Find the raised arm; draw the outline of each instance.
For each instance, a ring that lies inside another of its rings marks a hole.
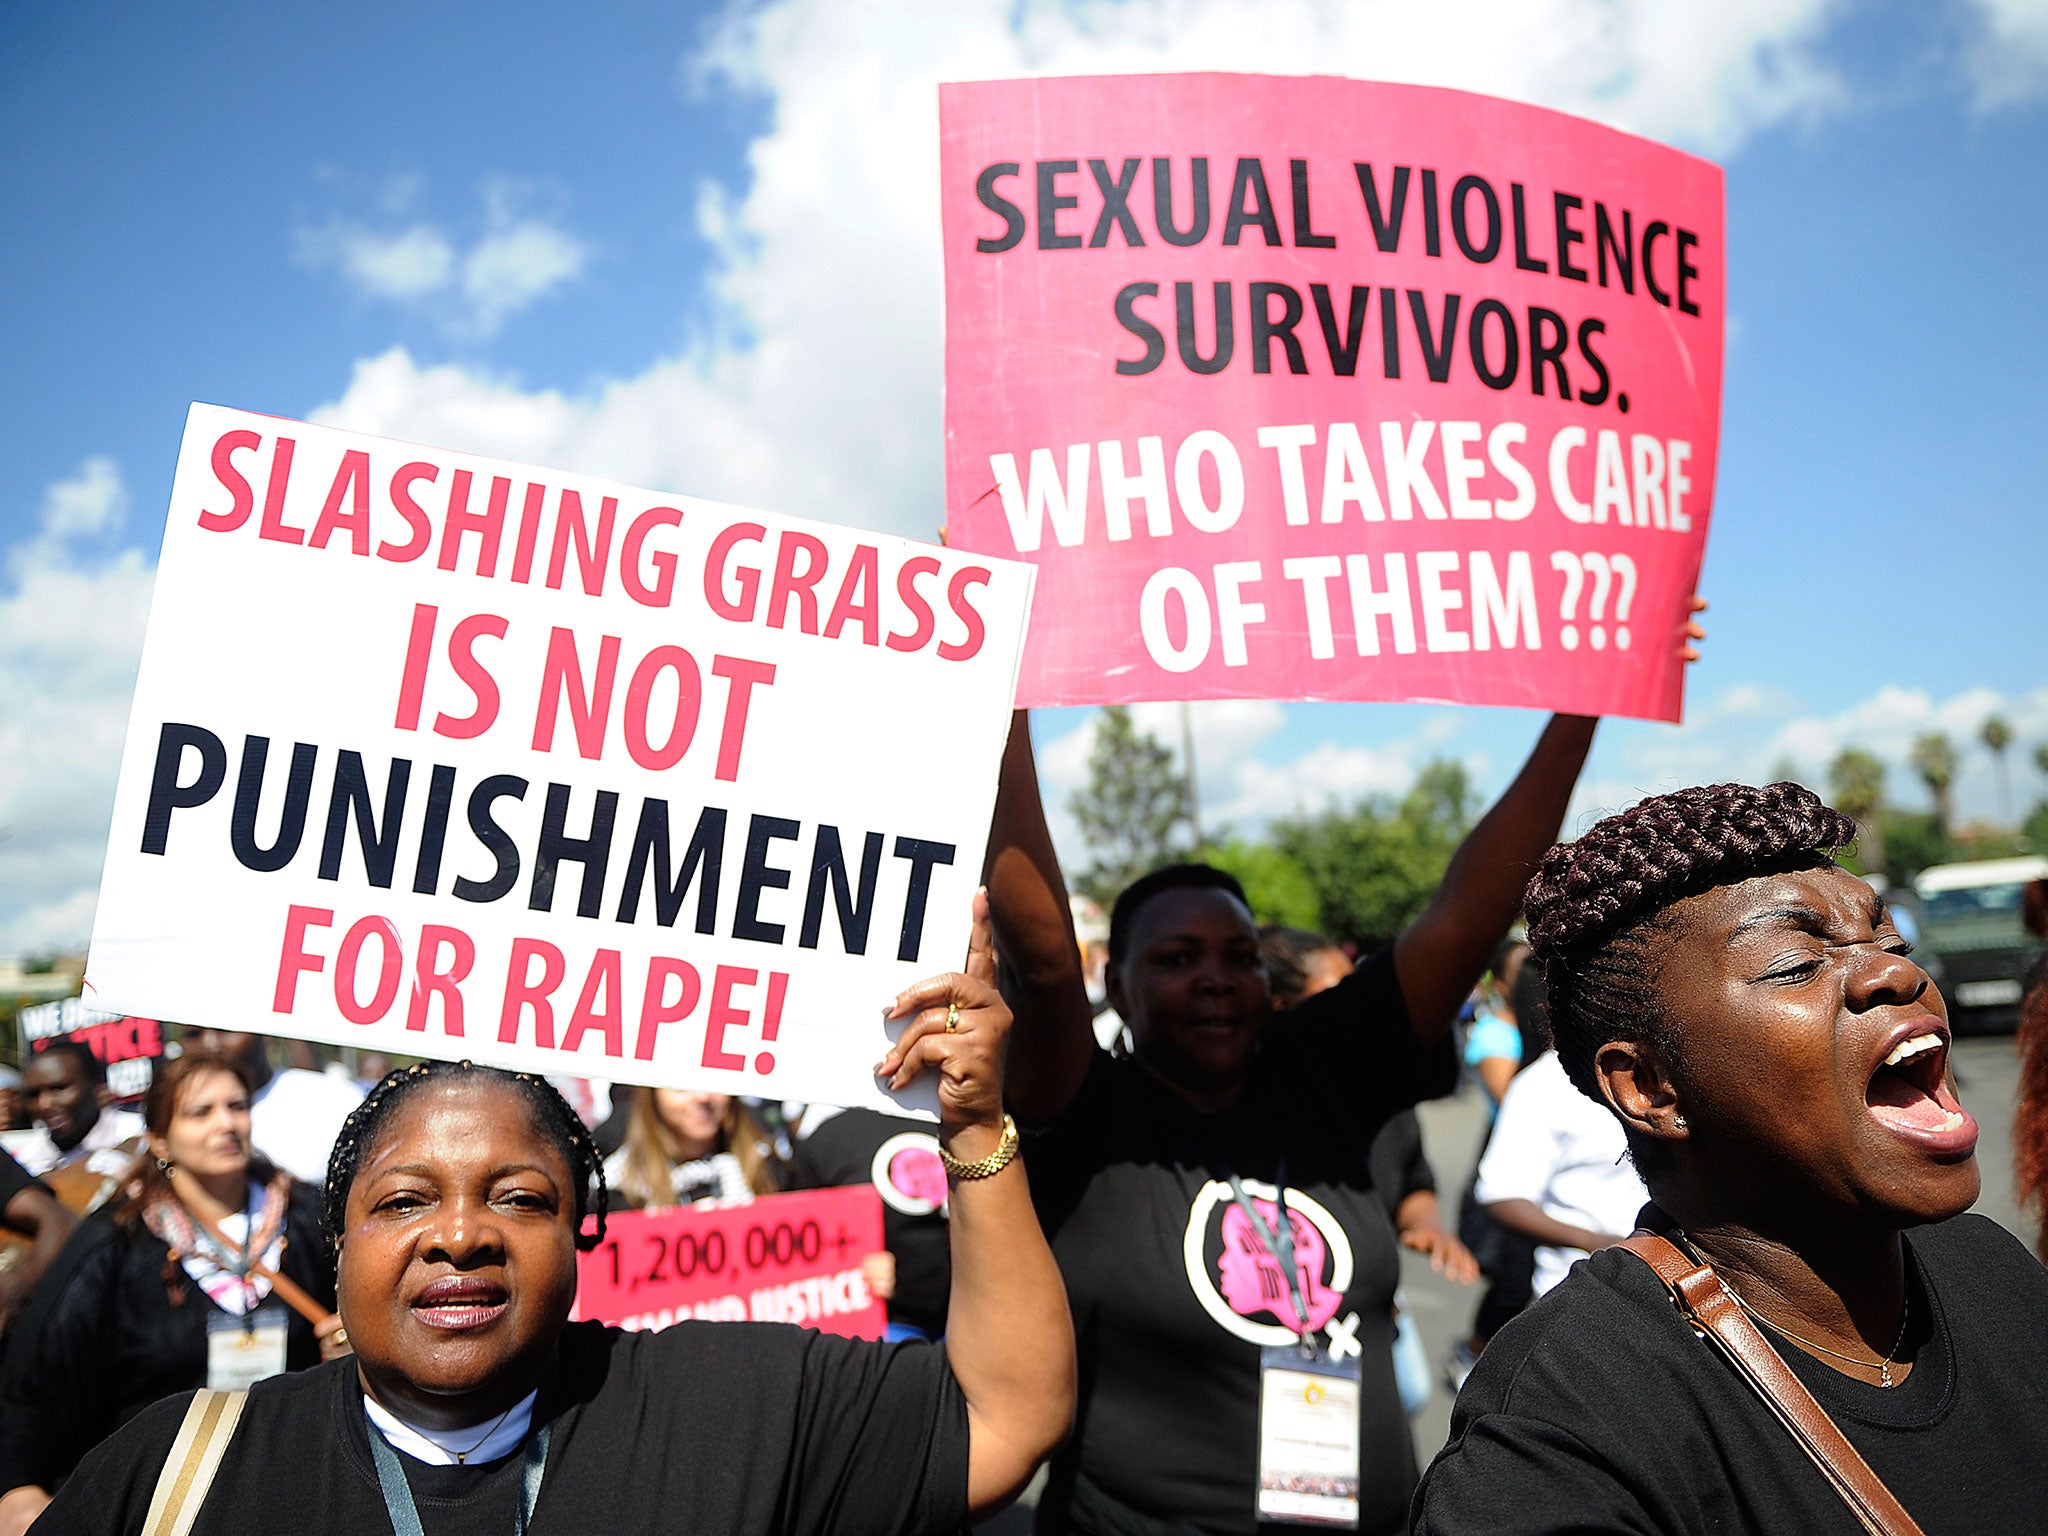
[[[1542,855],[1556,839],[1574,786],[1591,745],[1597,721],[1589,717],[1553,716],[1515,780],[1464,839],[1429,905],[1395,940],[1395,968],[1416,1033],[1428,1041],[1446,1031],[1519,911],[1525,887]]]
[[[970,1427],[968,1500],[972,1517],[981,1521],[1011,1501],[1067,1432],[1075,1409],[1075,1346],[1063,1282],[1036,1218],[1022,1161],[1014,1157],[987,1176],[962,1178],[949,1168],[952,1275],[946,1341],[949,1362],[967,1403]],[[1003,1065],[1012,1016],[996,986],[988,896],[978,892],[967,972],[926,980],[898,995],[889,1015],[910,1021],[876,1070],[899,1087],[929,1068],[939,1075],[940,1143],[953,1162],[972,1164],[999,1154],[1005,1144]]]
[[[1017,1023],[1005,1087],[1012,1110],[1027,1124],[1039,1126],[1057,1117],[1080,1091],[1095,1047],[1090,1006],[1065,884],[1046,824],[1035,767],[1028,713],[1016,711],[999,777],[985,873],[996,944]]]

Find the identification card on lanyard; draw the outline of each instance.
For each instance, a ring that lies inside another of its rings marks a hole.
[[[1359,1519],[1361,1358],[1338,1360],[1315,1342],[1302,1287],[1291,1216],[1287,1208],[1284,1160],[1276,1178],[1277,1223],[1269,1225],[1249,1198],[1235,1173],[1229,1177],[1233,1198],[1282,1272],[1300,1338],[1295,1343],[1261,1349],[1257,1516],[1261,1521],[1355,1529]]]
[[[238,1391],[286,1370],[287,1316],[283,1307],[271,1301],[240,1317],[216,1310],[208,1318],[208,1372],[206,1386],[217,1391]]]
[[[1326,1350],[1308,1343],[1262,1348],[1260,1379],[1260,1444],[1257,1513],[1259,1520],[1353,1529],[1358,1525],[1360,1468],[1360,1359],[1334,1360]]]

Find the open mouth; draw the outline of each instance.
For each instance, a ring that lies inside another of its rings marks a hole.
[[[1894,1133],[1940,1155],[1966,1156],[1974,1149],[1979,1134],[1976,1122],[1960,1105],[1946,1081],[1949,1038],[1946,1029],[1934,1027],[1927,1027],[1895,1038],[1889,1052],[1870,1078],[1865,1099],[1874,1118]]]
[[[462,1331],[484,1327],[494,1322],[509,1309],[509,1293],[503,1285],[477,1277],[455,1276],[432,1281],[411,1300],[410,1306],[415,1318],[426,1326],[449,1331]]]

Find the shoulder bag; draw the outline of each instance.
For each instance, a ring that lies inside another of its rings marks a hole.
[[[165,1459],[142,1530],[144,1536],[188,1536],[235,1431],[247,1397],[246,1391],[223,1392],[204,1388],[196,1393]]]
[[[1870,1536],[1922,1536],[1922,1531],[1794,1373],[1740,1309],[1711,1266],[1698,1262],[1660,1235],[1639,1230],[1621,1244],[1653,1269],[1696,1334],[1716,1346],[1792,1435]]]

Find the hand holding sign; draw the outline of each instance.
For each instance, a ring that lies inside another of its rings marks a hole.
[[[980,1125],[1000,1136],[1003,1117],[1002,1066],[1012,1015],[995,985],[995,962],[987,890],[978,888],[973,899],[973,922],[966,973],[951,973],[921,982],[899,994],[884,1011],[889,1020],[908,1016],[909,1022],[875,1070],[895,1091],[904,1088],[929,1066],[937,1072],[942,1136]]]

